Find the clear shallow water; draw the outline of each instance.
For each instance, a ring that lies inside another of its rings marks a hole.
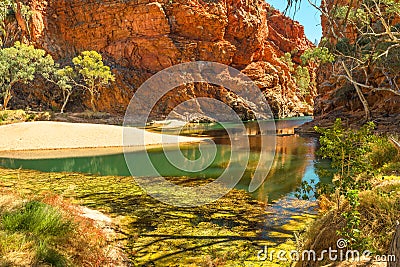
[[[320,179],[316,173],[316,164],[324,165],[315,161],[315,152],[318,140],[314,137],[302,137],[294,134],[294,128],[312,119],[307,117],[294,119],[276,121],[276,128],[278,136],[276,138],[276,150],[271,169],[268,174],[268,168],[261,169],[267,177],[262,185],[254,192],[250,193],[254,199],[267,203],[275,202],[279,200],[293,198],[294,193],[304,180],[313,180],[317,181]],[[48,172],[77,172],[104,175],[130,176],[123,154],[101,156],[69,158],[28,160],[0,158],[0,166],[15,169],[19,168],[36,170]],[[195,178],[217,178],[225,169],[229,162],[231,153],[231,146],[226,131],[217,124],[202,124],[185,129],[181,134],[193,136],[205,136],[213,138],[217,149],[216,156],[211,165],[200,173],[186,172],[176,167],[168,161],[162,149],[148,149],[149,156],[159,173],[165,176]],[[237,189],[247,190],[257,165],[260,153],[260,143],[262,138],[271,138],[260,134],[259,129],[256,124],[251,122],[246,124],[246,132],[238,130],[234,137],[239,140],[249,138],[251,151],[249,163],[240,182],[236,185]],[[201,156],[197,145],[186,145],[179,148],[169,148],[169,153],[173,155],[181,152],[186,157],[191,160],[197,159]],[[141,166],[141,162],[147,157],[145,150],[129,153],[128,158],[135,160],[137,166]],[[148,170],[139,168],[137,175],[147,176]],[[212,145],[204,145],[204,150],[211,149]],[[236,129],[236,124],[228,126]],[[266,149],[273,151],[272,145]],[[155,131],[158,129],[150,129]]]

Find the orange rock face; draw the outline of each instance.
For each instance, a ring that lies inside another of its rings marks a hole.
[[[148,78],[159,71],[176,64],[198,60],[219,62],[239,69],[253,79],[266,94],[276,116],[282,117],[293,116],[312,112],[312,97],[304,97],[298,88],[286,64],[282,63],[278,58],[286,52],[298,51],[294,58],[295,62],[304,50],[313,46],[305,37],[303,27],[272,8],[262,0],[106,0],[102,1],[92,0],[50,0],[46,1],[30,0],[30,5],[33,11],[31,26],[32,41],[38,46],[46,50],[59,60],[70,59],[85,50],[95,50],[100,52],[112,67],[117,79],[111,88],[103,89],[97,103],[98,110],[122,113],[137,88]],[[189,99],[197,95],[219,98],[223,100],[229,92],[225,90],[207,90],[200,86],[192,94],[188,94],[181,88],[182,99]],[[159,105],[158,110],[169,110],[177,101],[167,96]],[[315,88],[311,89],[311,96],[315,95]]]
[[[320,67],[317,73],[317,97],[315,98],[314,115],[314,121],[303,127],[304,131],[312,131],[313,125],[330,125],[339,117],[343,119],[347,125],[359,126],[365,122],[365,115],[363,106],[355,90],[354,86],[345,79],[332,74],[340,71],[344,72],[340,63],[335,63],[334,66],[327,64]],[[377,126],[378,130],[384,132],[400,132],[400,96],[394,94],[386,91],[374,91],[366,88],[362,88],[363,93],[369,106],[373,120]],[[331,44],[335,44],[338,40],[334,36],[333,32],[341,34],[352,42],[357,38],[357,31],[349,26],[344,29],[338,30],[336,25],[331,25],[325,16],[321,16],[322,22],[323,37],[327,38]],[[339,5],[349,5],[350,1],[346,0],[332,1],[334,0],[323,0],[322,5],[324,10],[331,11]],[[372,69],[370,73],[371,76],[370,83],[378,87],[387,77],[378,70]],[[399,84],[400,79],[396,73],[392,83]],[[360,5],[359,1],[353,1],[353,6]],[[352,74],[357,77],[357,71]],[[396,18],[392,23],[397,23]]]

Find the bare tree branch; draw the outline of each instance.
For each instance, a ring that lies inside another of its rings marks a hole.
[[[368,122],[371,118],[371,113],[369,107],[369,105],[362,92],[358,83],[352,82],[356,90],[358,96],[363,105],[365,113],[365,118]],[[351,73],[347,67],[344,61],[341,61],[342,65],[347,75],[351,80],[351,81],[355,81],[354,80]]]
[[[337,77],[341,77],[345,78],[349,81],[354,85],[368,89],[371,89],[373,91],[387,91],[400,96],[400,91],[398,92],[390,88],[382,87],[375,87],[364,84],[358,82],[353,80],[353,79],[346,75],[337,75]]]

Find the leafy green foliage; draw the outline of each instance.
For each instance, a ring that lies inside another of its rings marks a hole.
[[[371,122],[366,124],[358,130],[348,129],[344,127],[341,120],[338,118],[332,128],[324,129],[326,128],[315,127],[316,131],[321,134],[320,141],[321,146],[318,153],[322,158],[331,159],[330,165],[334,173],[333,183],[329,185],[320,182],[315,185],[314,183],[303,182],[295,195],[299,198],[308,199],[312,190],[317,198],[323,195],[329,199],[333,198],[337,204],[337,210],[341,211],[341,215],[345,220],[345,226],[337,233],[349,241],[350,246],[354,248],[363,248],[369,241],[361,231],[361,223],[362,219],[359,211],[360,201],[359,195],[361,191],[371,189],[370,178],[374,177],[376,170],[395,160],[398,153],[386,137],[375,136],[372,132],[375,125]],[[341,201],[346,201],[348,208],[341,206]]]
[[[375,138],[374,142],[371,146],[371,152],[368,156],[368,160],[372,166],[372,167],[376,169],[381,168],[387,164],[397,161],[398,153],[397,149],[390,143],[386,137],[378,137],[380,138]]]
[[[284,54],[285,55],[279,58],[280,60],[281,61],[287,64],[290,72],[293,72],[294,70],[294,65],[295,65],[292,61],[292,55],[288,52]]]
[[[398,152],[394,146],[390,143],[387,137],[374,135],[372,131],[375,127],[374,123],[370,122],[366,124],[358,130],[346,129],[343,125],[341,119],[337,119],[332,128],[325,128],[315,127],[316,131],[321,134],[320,139],[321,146],[318,153],[322,158],[330,159],[330,165],[335,177],[334,176],[333,186],[330,190],[326,190],[321,193],[331,193],[337,189],[340,196],[345,196],[349,190],[360,190],[369,188],[370,186],[366,178],[374,176],[376,170],[394,161],[398,158]]]
[[[333,18],[339,20],[343,20],[347,19],[349,22],[359,26],[364,26],[370,24],[371,21],[377,21],[376,19],[380,16],[379,12],[375,12],[379,9],[379,11],[383,11],[385,18],[389,18],[394,15],[395,17],[400,11],[400,2],[393,0],[378,0],[380,1],[372,0],[363,0],[359,6],[355,7],[350,7],[346,5],[342,6],[337,6],[334,10],[333,14]]]
[[[361,230],[359,229],[361,221],[360,214],[358,207],[360,206],[359,197],[359,190],[348,190],[345,196],[348,201],[350,208],[349,210],[342,213],[342,215],[346,221],[346,226],[338,233],[344,237],[354,246],[362,246],[362,241],[360,238],[361,234]]]
[[[54,75],[56,83],[58,86],[62,91],[64,100],[63,104],[61,108],[61,113],[64,113],[65,108],[74,90],[74,85],[79,83],[76,82],[77,78],[78,80],[77,74],[71,66],[65,66],[64,68],[58,69],[55,71]]]
[[[13,33],[7,29],[7,24],[11,20],[15,19],[15,13],[19,13],[25,23],[25,28],[30,36],[30,32],[29,22],[33,14],[29,6],[25,5],[21,1],[9,0],[1,0],[0,3],[0,46],[3,47],[7,43],[12,43],[16,36],[9,36],[13,34]]]
[[[93,111],[95,110],[94,101],[96,95],[99,87],[107,84],[111,81],[115,80],[114,76],[111,72],[109,67],[104,65],[101,55],[94,51],[85,51],[79,56],[73,59],[74,67],[66,66],[60,69],[58,64],[56,64],[51,56],[41,49],[37,49],[32,46],[16,42],[13,47],[0,49],[0,95],[3,99],[3,107],[6,109],[11,98],[13,90],[21,83],[27,84],[28,82],[32,81],[39,75],[56,85],[62,90],[64,100],[61,110],[63,112],[74,90],[80,87],[90,92]]]
[[[84,51],[79,56],[74,58],[73,62],[75,70],[82,78],[86,85],[86,89],[89,91],[91,98],[91,103],[93,111],[97,111],[94,103],[95,98],[98,93],[99,86],[106,85],[111,81],[114,81],[115,79],[114,75],[110,72],[110,67],[104,65],[101,55],[95,51]],[[66,70],[65,72],[69,73],[71,70]]]
[[[336,173],[332,188],[319,188],[329,194],[335,193],[338,209],[339,211],[341,198],[346,199],[350,208],[346,211],[342,212],[342,216],[346,221],[346,226],[338,233],[349,241],[352,246],[363,243],[360,237],[360,214],[358,210],[359,202],[359,190],[368,188],[370,185],[366,180],[359,177],[360,174],[370,171],[372,167],[367,156],[372,150],[370,145],[375,142],[376,138],[372,133],[374,126],[372,122],[365,125],[358,130],[347,129],[343,127],[341,119],[337,119],[334,125],[331,129],[325,129],[317,127],[314,129],[321,134],[320,141],[321,147],[318,153],[324,158],[330,158],[332,167]]]
[[[295,197],[297,197],[299,199],[305,200],[309,200],[311,195],[314,193],[315,189],[315,180],[311,180],[310,182],[306,181],[302,181],[300,187],[296,190]]]
[[[13,1],[11,0],[1,0],[0,3],[0,46],[3,46],[4,43],[7,35],[6,26],[6,20],[10,13],[11,13],[13,5]]]
[[[0,92],[3,99],[3,106],[6,110],[9,101],[12,96],[12,91],[17,84],[18,83],[27,83],[35,79],[35,75],[42,75],[47,76],[54,71],[55,63],[51,56],[47,54],[44,50],[36,49],[32,46],[23,44],[16,42],[13,47],[1,49],[0,52]]]
[[[318,47],[311,49],[307,49],[301,56],[302,63],[305,65],[311,63],[309,62],[318,63],[330,63],[334,61],[335,59],[334,55],[330,52],[328,48],[324,47]]]
[[[358,130],[346,129],[342,124],[341,119],[336,119],[334,126],[330,129],[326,129],[318,127],[314,127],[316,131],[321,134],[320,141],[321,147],[318,153],[324,158],[328,158],[332,160],[331,164],[332,168],[336,170],[341,178],[353,179],[358,175],[365,172],[371,168],[369,160],[366,156],[371,150],[371,143],[377,138],[371,133],[375,126],[372,122],[366,124]],[[349,186],[353,187],[350,182]]]
[[[303,95],[305,95],[309,94],[309,89],[308,91],[311,81],[311,79],[308,68],[306,67],[301,66],[297,66],[295,73],[295,76],[296,84]]]
[[[348,6],[337,6],[334,11],[335,11],[334,16],[337,20],[343,20],[347,18],[349,20],[353,22],[361,24],[365,24],[369,22],[369,16],[367,12],[366,13],[364,9],[357,8],[353,8]]]
[[[310,94],[309,93],[309,89],[308,91],[311,82],[311,78],[307,67],[297,66],[295,69],[295,63],[293,63],[292,58],[292,54],[288,52],[283,55],[285,56],[280,57],[280,61],[284,62],[288,67],[293,77],[300,92],[304,95]],[[292,50],[293,54],[297,53],[298,52]]]

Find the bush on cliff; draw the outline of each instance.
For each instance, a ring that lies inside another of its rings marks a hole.
[[[288,66],[290,72],[296,84],[298,89],[303,96],[309,94],[310,92],[311,77],[308,68],[304,66],[300,66],[300,65],[295,68],[295,64],[292,60],[292,55],[289,53],[285,53],[284,56],[280,57],[279,59]]]
[[[352,86],[363,107],[365,115],[365,121],[370,121],[372,118],[371,107],[374,104],[368,102],[367,96],[379,92],[384,92],[390,96],[400,96],[400,92],[398,74],[400,71],[400,30],[398,19],[400,16],[400,2],[393,0],[362,0],[364,1],[345,2],[330,9],[328,13],[323,14],[330,26],[326,28],[328,33],[326,37],[320,44],[321,48],[328,49],[335,57],[335,66],[331,75],[339,80],[343,78],[343,81]],[[346,86],[341,82],[342,86]]]

